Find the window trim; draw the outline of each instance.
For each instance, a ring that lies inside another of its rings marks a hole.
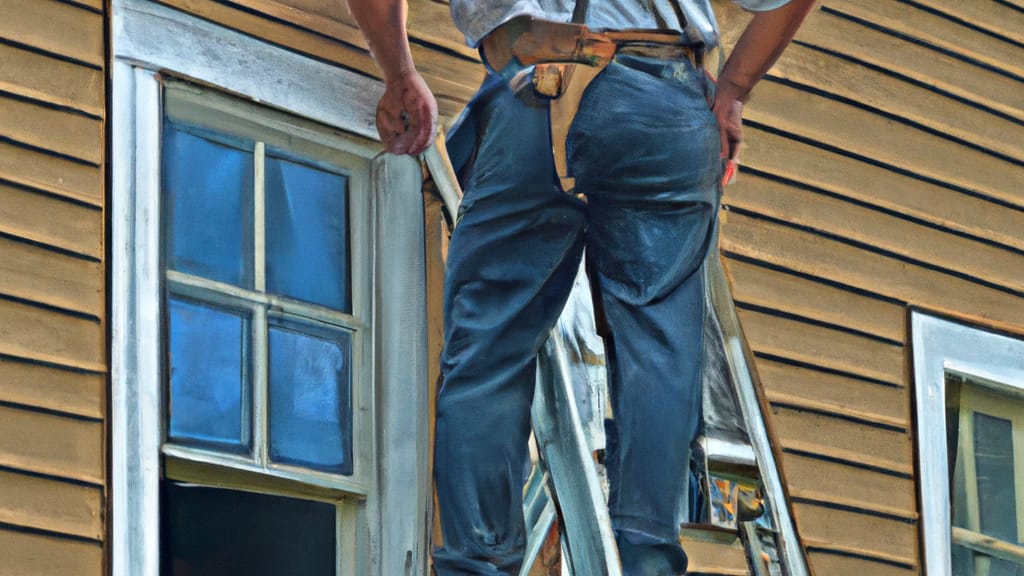
[[[947,371],[954,371],[981,381],[997,382],[1024,390],[1024,341],[936,317],[914,310],[911,315],[911,324],[918,452],[919,490],[925,573],[929,576],[952,576],[951,549],[950,485],[948,475],[945,403],[945,376]]]
[[[112,7],[112,101],[110,302],[111,310],[111,563],[113,576],[158,576],[160,567],[159,504],[162,429],[153,422],[162,422],[162,348],[158,337],[161,326],[161,280],[159,222],[160,211],[159,176],[161,123],[160,78],[163,73],[217,88],[366,139],[372,150],[380,150],[373,121],[376,102],[384,87],[379,81],[308,58],[147,0],[115,0]],[[372,472],[365,510],[339,506],[339,523],[354,515],[362,515],[370,526],[368,551],[359,562],[338,572],[345,575],[422,573],[427,567],[431,486],[428,473],[427,371],[424,232],[421,169],[416,159],[381,154],[371,158],[369,168],[374,208],[369,222],[353,222],[353,226],[366,226],[373,244],[368,273],[372,278],[366,346],[373,347],[372,365],[362,368],[373,373],[375,391],[367,406],[373,420],[388,426],[373,426],[370,436],[377,463]],[[340,553],[356,555],[358,543],[354,535],[339,534]],[[418,522],[391,522],[389,518],[420,518]]]

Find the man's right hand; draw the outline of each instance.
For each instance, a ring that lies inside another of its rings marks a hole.
[[[388,152],[395,154],[418,154],[424,151],[433,141],[437,126],[437,106],[435,98],[420,74],[412,70],[386,82],[385,91],[377,106],[376,121],[379,135]]]

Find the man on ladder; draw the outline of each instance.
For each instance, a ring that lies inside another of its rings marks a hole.
[[[448,147],[465,192],[449,251],[445,295],[445,343],[437,414],[435,472],[445,543],[433,556],[438,575],[516,575],[525,545],[522,499],[537,353],[563,307],[586,247],[587,266],[605,325],[614,423],[606,458],[611,486],[608,506],[624,574],[630,576],[681,575],[688,562],[680,546],[678,502],[688,480],[690,447],[699,426],[704,291],[701,267],[715,226],[724,167],[740,150],[742,103],[792,38],[814,0],[735,0],[755,14],[714,86],[702,68],[704,54],[719,42],[709,0],[451,0],[452,16],[470,45],[479,48],[490,73],[449,137]],[[406,38],[404,0],[348,0],[383,72],[387,86],[376,115],[381,138],[389,152],[418,154],[432,142],[437,104],[413,64]]]

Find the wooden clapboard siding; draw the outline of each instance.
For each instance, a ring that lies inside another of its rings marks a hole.
[[[823,365],[795,365],[784,359],[772,359],[763,355],[758,363],[759,375],[765,386],[769,400],[791,406],[802,406],[822,412],[830,412],[890,426],[909,427],[910,423],[909,407],[905,401],[907,392],[904,386],[864,378],[853,375],[826,371]]]
[[[768,79],[758,86],[758,106],[751,106],[745,116],[752,122],[813,140],[823,145],[899,170],[910,171],[924,178],[942,182],[1019,207],[1024,206],[1024,174],[1019,165],[915,127],[838,100]]]
[[[915,523],[902,519],[854,512],[825,504],[809,503],[798,500],[794,506],[803,530],[816,536],[805,536],[805,543],[809,546],[859,554],[910,567],[915,565],[917,553]],[[850,572],[850,574],[874,574],[871,572]],[[878,534],[884,534],[885,538],[879,538]]]
[[[1024,335],[1024,99],[1024,12],[1019,2],[932,0],[877,2],[870,0],[822,0],[787,52],[756,91],[746,111],[747,138],[740,179],[724,193],[721,244],[726,268],[765,394],[798,529],[815,575],[862,574],[901,575],[920,573],[918,512],[908,321],[911,306]],[[740,27],[745,19],[730,14],[726,26]]]
[[[809,559],[817,574],[824,575],[860,575],[883,576],[909,576],[920,573],[915,568],[895,563],[887,563],[857,555],[809,546]]]
[[[750,181],[730,195],[730,205],[748,212],[787,222],[797,226],[821,230],[859,244],[868,244],[876,249],[930,266],[984,279],[992,284],[1018,292],[1024,290],[1024,276],[1016,267],[1020,262],[1020,253],[1014,250],[948,234],[945,230],[912,222],[895,215],[891,215],[810,189],[752,175]]]
[[[0,405],[0,437],[3,441],[0,445],[0,466],[10,469],[34,473],[103,486],[105,471],[103,446],[104,442],[104,427],[102,422],[90,419],[75,418],[57,414],[28,410],[13,406]]]
[[[100,210],[96,207],[81,203],[69,202],[65,199],[42,193],[36,190],[0,183],[0,234],[24,239],[39,245],[47,245],[73,254],[97,260],[102,259],[104,233]]]
[[[855,508],[910,519],[915,518],[916,500],[915,486],[911,475],[898,473],[882,474],[856,466],[834,461],[826,461],[794,453],[784,453],[783,462],[791,488],[790,493],[792,497],[808,501],[841,503],[849,508]]]
[[[104,80],[101,69],[83,66],[45,54],[14,45],[0,44],[0,91],[24,97],[33,100],[82,111],[93,116],[102,115]]]
[[[99,541],[103,536],[103,502],[102,487],[67,483],[59,480],[26,475],[0,469],[0,486],[5,487],[0,493],[0,523],[21,526],[28,528],[68,534]]]
[[[770,307],[789,314],[812,318],[890,340],[899,340],[903,335],[905,312],[899,304],[869,296],[854,294],[842,288],[827,284],[814,279],[740,260],[732,260],[728,269],[734,286],[733,297],[740,306]]]
[[[105,393],[106,381],[104,375],[97,371],[86,371],[53,364],[49,365],[13,357],[0,357],[0,403],[9,403],[25,405],[87,418],[102,419],[105,413]]]
[[[105,60],[103,14],[58,0],[34,0],[30,3],[19,0],[0,0],[0,12],[5,16],[0,21],[0,38],[62,58],[84,63],[94,68],[102,68]]]
[[[760,171],[767,170],[776,178],[795,181],[861,203],[904,216],[909,219],[954,231],[960,234],[1003,245],[1019,250],[1024,249],[1024,240],[1019,233],[1022,217],[1019,211],[1000,209],[990,201],[966,194],[962,191],[924,181],[914,175],[894,172],[870,163],[821,148],[814,143],[807,143],[748,126],[745,131],[747,139],[742,155],[743,163]]]
[[[165,4],[303,54],[375,77],[380,77],[380,72],[370,56],[367,45],[343,2],[335,3],[343,8],[319,6],[323,3],[306,0],[158,0]],[[442,126],[449,125],[475,91],[483,77],[483,68],[475,51],[466,47],[447,14],[447,5],[425,0],[414,0],[409,3],[409,32],[412,43],[412,52],[418,68],[434,92],[438,102]]]
[[[942,7],[936,12],[919,9],[908,2],[874,2],[870,0],[826,0],[824,4],[827,10],[833,11],[880,26],[928,45],[969,59],[1024,79],[1024,60],[1020,56],[1020,47],[983,29],[974,29],[943,15],[959,12],[956,0],[939,0],[930,4]],[[996,16],[996,11],[1001,11],[995,0],[977,2],[983,6],[980,10]],[[1006,23],[1012,25],[1012,21]]]
[[[820,13],[802,28],[797,42],[834,53],[844,58],[882,68],[891,74],[927,87],[939,93],[962,99],[979,107],[1020,119],[1024,118],[1024,98],[1017,80],[986,67],[981,67],[951,55],[914,42],[907,38],[882,30],[839,12],[829,11]],[[995,2],[983,2],[984,7],[992,7]]]
[[[97,543],[78,539],[69,539],[54,535],[43,533],[21,531],[13,527],[0,526],[0,557],[4,560],[0,568],[1,576],[50,575],[101,576],[105,574],[102,546]]]
[[[0,252],[5,256],[0,262],[0,294],[37,302],[97,317],[102,314],[104,306],[102,264],[93,259],[59,252],[48,247],[0,236]],[[91,218],[99,218],[101,214],[93,213]],[[34,209],[42,209],[42,204]]]
[[[101,207],[103,203],[103,171],[94,166],[64,158],[39,150],[29,148],[0,140],[0,180],[22,185],[55,195]]]
[[[2,575],[101,575],[105,573],[107,377],[104,208],[106,20],[103,0],[0,0],[0,554]]]
[[[38,149],[42,149],[92,165],[98,165],[103,151],[103,133],[101,120],[83,115],[80,113],[57,109],[38,103],[8,98],[0,109],[0,136]]]

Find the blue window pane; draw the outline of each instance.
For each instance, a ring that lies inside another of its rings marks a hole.
[[[169,417],[169,438],[176,443],[207,445],[234,452],[247,452],[250,440],[249,387],[244,366],[247,322],[240,315],[171,298],[169,305],[169,366],[170,370]]]
[[[266,158],[266,250],[267,290],[271,292],[345,311],[350,311],[348,248],[347,179],[342,176],[272,156]]]
[[[253,235],[253,154],[194,134],[168,123],[164,129],[163,187],[168,215],[167,234],[167,260],[170,269],[248,288],[252,287]]]
[[[340,474],[352,474],[351,443],[351,412],[350,373],[351,343],[348,334],[338,333],[327,339],[279,327],[271,327],[269,337],[270,405],[270,457],[276,462],[296,464]]]
[[[163,526],[160,531],[166,561],[163,573],[175,576],[332,576],[336,573],[336,507],[330,504],[287,497],[200,486],[163,482]]]
[[[1008,420],[977,412],[974,415],[974,424],[975,458],[979,504],[980,528],[984,534],[1014,543],[1018,542],[1014,470],[1013,423]]]

